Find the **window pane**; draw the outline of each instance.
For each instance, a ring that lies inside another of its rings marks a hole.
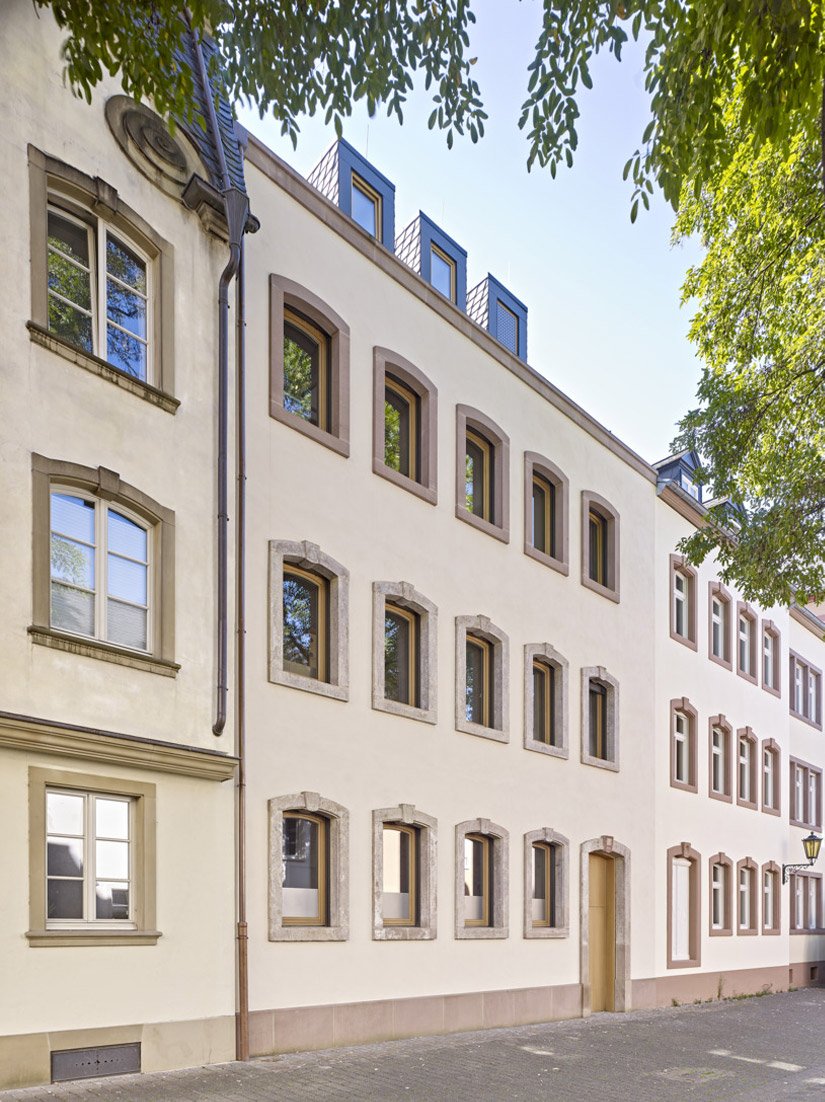
[[[286,918],[318,919],[319,915],[319,824],[313,820],[296,817],[284,817],[283,854],[283,913]]]
[[[353,180],[352,187],[352,218],[371,235],[380,237],[379,228],[377,224],[377,204],[375,199],[367,193]]]
[[[129,883],[117,883],[97,882],[96,887],[96,919],[128,920],[130,916],[129,911]]]
[[[533,845],[533,880],[532,903],[532,921],[537,924],[542,923],[547,923],[549,918],[547,907],[548,893],[549,886],[547,881],[548,851],[544,846]]]
[[[464,888],[465,902],[465,923],[479,924],[486,919],[486,894],[489,890],[486,880],[487,844],[479,838],[465,837],[464,848],[465,884]]]
[[[87,228],[63,217],[51,209],[48,213],[48,231],[49,245],[58,249],[81,265],[89,268],[89,251],[88,247],[89,239]]]
[[[49,294],[48,308],[49,329],[71,344],[90,354],[94,352],[92,326],[92,320],[90,316]]]
[[[147,649],[147,610],[109,598],[107,602],[107,639],[111,642],[127,647],[143,650]]]
[[[95,589],[95,551],[93,547],[86,546],[53,534],[51,538],[50,555],[52,579],[65,582],[90,590]]]
[[[607,756],[606,735],[606,689],[598,683],[590,681],[589,700],[590,752],[591,756],[606,760]]]
[[[119,800],[97,797],[95,801],[95,833],[98,838],[123,839],[128,841],[129,833],[129,802],[125,800]]]
[[[535,663],[533,669],[533,736],[535,740],[542,742],[548,741],[547,718],[547,708],[548,704],[546,691],[547,681],[544,670],[540,664]]]
[[[284,630],[284,664],[299,667],[298,672],[310,677],[318,678],[320,674],[318,657],[319,605],[319,587],[307,579],[294,575],[285,574],[283,584]]]
[[[95,543],[95,507],[93,503],[72,495],[55,492],[51,494],[51,526],[52,530],[70,538],[90,544]]]
[[[84,860],[82,839],[72,839],[49,837],[47,843],[47,872],[49,876],[68,877],[83,877]]]
[[[129,843],[125,841],[105,841],[96,841],[95,854],[95,869],[97,876],[107,879],[127,880],[129,875]]]
[[[411,837],[409,832],[387,827],[383,829],[383,888],[382,906],[384,921],[411,921]]]
[[[84,801],[83,796],[54,792],[48,792],[46,801],[47,815],[47,829],[48,833],[64,834],[82,836],[83,832],[83,823]]]
[[[490,476],[490,454],[489,449],[468,435],[465,446],[465,500],[467,511],[490,520],[492,510]]]
[[[113,554],[108,555],[108,595],[136,604],[147,605],[147,596],[148,572],[145,565],[125,559]]]
[[[431,284],[447,298],[453,299],[453,265],[440,254],[435,248],[431,248]]]
[[[690,901],[690,862],[683,858],[674,858],[672,869],[672,960],[688,960],[690,955],[690,919],[689,915]]]
[[[135,253],[109,235],[107,239],[107,272],[145,297],[147,290],[146,265]]]
[[[533,517],[532,541],[535,548],[544,553],[551,554],[550,549],[546,546],[547,518],[548,501],[546,492],[542,483],[534,478],[532,491]]]
[[[145,298],[133,291],[126,289],[113,279],[107,279],[107,314],[110,321],[145,341],[147,336],[146,328],[147,322],[147,306]]]
[[[79,880],[49,880],[47,887],[47,918],[52,919],[83,919],[83,882]]]
[[[486,718],[484,705],[485,699],[485,693],[489,691],[489,687],[486,683],[486,660],[485,648],[468,638],[466,645],[466,719],[470,722],[484,724]]]
[[[123,372],[141,380],[145,380],[147,375],[146,360],[146,345],[136,337],[130,335],[112,325],[107,325],[107,359],[110,364]]]
[[[95,595],[54,582],[51,586],[51,602],[50,617],[52,627],[88,636],[93,636],[95,631]]]
[[[410,671],[411,625],[407,618],[388,609],[385,615],[385,695],[387,699],[403,703],[412,703]]]
[[[411,414],[410,403],[401,395],[391,388],[387,388],[385,394],[385,462],[387,466],[409,477],[414,477],[415,472],[411,470]]]
[[[110,552],[114,552],[142,562],[147,561],[147,549],[148,537],[147,530],[133,521],[111,509],[108,513],[108,540]]]
[[[514,353],[518,355],[518,317],[510,310],[500,302],[497,302],[497,334],[498,340]]]
[[[591,513],[589,517],[589,577],[594,581],[603,585],[607,585],[607,523],[605,519],[597,514]]]
[[[320,362],[321,350],[318,342],[297,326],[284,322],[284,409],[299,416],[313,424],[320,425],[319,389],[320,385]]]

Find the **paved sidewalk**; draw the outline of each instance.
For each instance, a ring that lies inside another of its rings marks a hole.
[[[283,1056],[148,1076],[128,1076],[0,1093],[0,1102],[247,1102],[336,1102],[342,1100],[385,1102],[645,1102],[784,1102],[825,1102],[825,990],[806,991],[627,1015],[601,1015],[588,1019]]]

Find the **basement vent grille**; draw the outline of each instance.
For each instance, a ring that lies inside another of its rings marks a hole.
[[[112,1045],[81,1049],[57,1051],[51,1053],[51,1082],[59,1082],[97,1077],[137,1073],[141,1071],[141,1046],[139,1042],[124,1044]]]

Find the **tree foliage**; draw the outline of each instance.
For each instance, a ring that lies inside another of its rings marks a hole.
[[[676,227],[676,237],[698,233],[707,251],[702,262],[688,272],[683,297],[699,304],[689,333],[703,362],[698,407],[684,418],[676,445],[699,450],[715,495],[730,498],[738,525],[733,539],[724,508],[711,509],[709,525],[686,540],[685,549],[694,562],[715,550],[725,579],[734,580],[747,596],[766,604],[825,600],[825,260],[825,207],[821,198],[819,138],[797,113],[788,122],[798,128],[785,153],[782,145],[763,144],[750,129],[743,90],[733,96],[723,116],[727,163],[696,190],[685,187]]]

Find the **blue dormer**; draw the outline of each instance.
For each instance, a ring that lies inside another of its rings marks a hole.
[[[526,362],[527,356],[527,307],[490,274],[467,293],[467,311],[470,317],[484,328],[513,354]]]
[[[331,147],[308,177],[308,181],[367,232],[392,252],[394,244],[394,185],[363,157],[343,138]]]
[[[697,481],[696,472],[701,466],[700,458],[696,450],[686,450],[654,464],[660,485],[667,483],[675,483],[686,493],[698,503],[702,505],[702,485]]]
[[[395,252],[400,259],[462,310],[466,309],[467,294],[466,285],[466,251],[421,211],[418,216],[400,233],[395,244]]]

